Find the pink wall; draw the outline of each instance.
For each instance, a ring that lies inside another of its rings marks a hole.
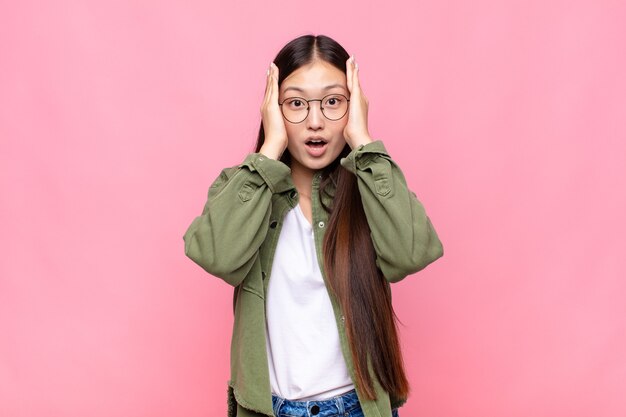
[[[230,3],[157,1],[4,2],[0,9],[0,416],[225,416],[231,320],[231,287],[208,275],[184,256],[182,234],[203,205],[209,185],[223,166],[237,164],[253,146],[267,66],[283,43],[302,33],[326,33],[343,43],[359,62],[362,86],[370,101],[370,125],[373,136],[383,139],[430,215],[445,246],[444,258],[394,287],[394,297],[414,394],[401,412],[404,417],[589,416],[626,416],[626,257],[624,253],[626,198],[626,5],[617,1],[479,1],[437,2],[268,2]]]

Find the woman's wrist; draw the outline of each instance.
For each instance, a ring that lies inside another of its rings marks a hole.
[[[349,139],[351,140],[347,143],[352,147],[350,148],[354,149],[360,146],[360,145],[364,145],[372,142],[375,140],[368,135],[359,135],[359,136]]]
[[[281,156],[285,149],[281,149],[278,147],[270,145],[272,144],[267,142],[262,145],[262,146],[259,151],[261,153],[269,158],[277,160],[280,159]]]

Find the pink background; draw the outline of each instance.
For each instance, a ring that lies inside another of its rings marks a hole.
[[[184,256],[182,235],[204,204],[208,187],[223,166],[238,164],[254,146],[267,65],[286,41],[304,33],[329,34],[357,56],[363,89],[370,101],[371,134],[383,140],[427,210],[444,244],[445,257],[394,287],[394,298],[413,392],[401,416],[582,416],[626,416],[626,219],[626,5],[617,1],[453,1],[407,2],[293,2],[127,1],[3,2],[0,15],[0,416],[225,416],[232,306],[231,287],[206,273]]]

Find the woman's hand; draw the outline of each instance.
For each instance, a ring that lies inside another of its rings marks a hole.
[[[264,99],[260,109],[265,136],[265,140],[260,150],[265,156],[278,160],[287,147],[288,142],[288,138],[279,104],[278,103],[279,96],[278,79],[278,67],[272,62],[268,71],[267,77],[267,81]]]
[[[369,134],[367,123],[368,105],[368,101],[361,89],[358,77],[358,68],[352,55],[346,62],[346,73],[348,90],[350,91],[350,101],[347,126],[346,124],[343,134],[346,141],[353,150],[357,146],[374,141]]]

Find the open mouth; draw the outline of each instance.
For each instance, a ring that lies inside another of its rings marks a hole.
[[[320,157],[325,154],[327,148],[327,144],[328,144],[327,140],[321,137],[309,137],[305,142],[306,149],[308,154],[312,157],[316,158]]]
[[[320,148],[326,145],[327,141],[323,139],[310,139],[305,142],[306,145],[313,148]]]

